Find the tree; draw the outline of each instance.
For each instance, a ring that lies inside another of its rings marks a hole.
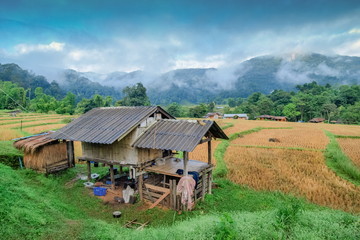
[[[190,117],[197,118],[201,118],[206,114],[208,109],[206,105],[202,103],[199,105],[189,109],[189,113]]]
[[[325,112],[326,117],[327,115],[328,123],[330,123],[330,119],[334,114],[337,110],[337,106],[335,104],[331,103],[325,103],[327,104],[323,104],[322,107],[323,112]]]
[[[287,117],[292,121],[296,121],[298,116],[301,114],[298,110],[297,112],[297,107],[294,103],[290,103],[286,105],[283,110],[283,115]]]
[[[215,108],[215,102],[210,102],[208,105],[208,112],[213,112]]]
[[[127,106],[148,106],[150,105],[150,101],[146,93],[146,88],[144,87],[142,83],[138,83],[132,87],[128,86],[123,90],[125,97],[121,100],[116,103],[116,105]]]
[[[30,110],[41,113],[47,113],[50,111],[55,111],[57,108],[58,103],[55,98],[44,93],[43,92],[43,88],[41,87],[37,87],[35,90],[35,98],[30,101]]]
[[[76,105],[75,100],[76,96],[73,93],[69,92],[68,92],[66,96],[60,101],[59,101],[57,109],[54,111],[59,114],[70,114],[70,115],[74,114]]]
[[[357,102],[353,105],[351,105],[344,109],[341,114],[341,119],[346,123],[356,124],[360,124],[360,102]]]
[[[183,115],[182,108],[178,103],[173,103],[169,105],[167,109],[167,112],[173,116],[177,117],[181,117]]]

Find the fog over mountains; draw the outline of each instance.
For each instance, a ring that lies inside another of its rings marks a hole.
[[[329,84],[333,85],[354,84],[360,84],[360,57],[338,56],[327,56],[313,53],[311,54],[291,54],[280,56],[271,55],[252,58],[237,65],[227,66],[216,69],[210,68],[177,69],[164,73],[153,73],[141,71],[127,72],[114,72],[107,74],[102,74],[90,72],[79,72],[69,69],[63,70],[47,79],[49,82],[55,80],[63,91],[70,91],[77,95],[79,99],[83,97],[90,98],[95,94],[108,95],[116,99],[121,98],[123,88],[141,82],[147,89],[152,104],[167,104],[172,102],[187,103],[195,103],[206,102],[229,97],[246,97],[255,92],[270,94],[274,89],[295,90],[296,85],[314,81],[322,85]],[[21,68],[14,64],[4,64],[0,70],[3,80],[20,79],[24,74],[18,74]],[[36,80],[40,77],[35,75],[31,77]],[[10,77],[17,72],[16,78]],[[22,82],[26,84],[27,80]],[[43,86],[38,84],[34,86]]]
[[[99,74],[91,72],[77,72],[73,70],[65,70],[61,78],[57,79],[61,86],[69,82],[69,79],[87,79],[94,82],[97,82],[104,86],[113,87],[120,91],[126,86],[132,85],[138,82],[142,82],[148,90],[148,94],[154,104],[163,104],[173,102],[180,102],[184,103],[189,102],[195,103],[214,100],[217,97],[246,97],[254,92],[260,92],[267,94],[275,89],[294,90],[296,85],[316,81],[320,84],[324,85],[328,83],[332,85],[353,84],[360,84],[360,57],[338,56],[327,56],[319,54],[291,54],[284,56],[274,56],[270,55],[252,58],[237,65],[217,69],[213,68],[207,68],[179,69],[160,74],[156,74],[142,71],[126,72],[115,72],[108,74]],[[72,78],[69,78],[69,72],[72,72]]]

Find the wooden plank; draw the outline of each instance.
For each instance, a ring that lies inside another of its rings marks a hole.
[[[148,225],[149,221],[148,221],[144,223],[139,226],[136,230],[141,230],[146,226]]]
[[[159,192],[163,192],[166,193],[171,191],[167,188],[165,188],[149,184],[147,184],[145,183],[146,188],[148,188]]]
[[[165,193],[164,193],[160,198],[149,207],[149,209],[151,209],[158,205],[160,202],[170,194],[170,191],[169,191]]]

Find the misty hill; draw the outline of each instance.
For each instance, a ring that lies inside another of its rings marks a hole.
[[[59,83],[60,87],[66,91],[69,91],[75,94],[79,100],[82,98],[91,98],[95,94],[99,94],[103,96],[110,96],[116,99],[121,99],[121,92],[115,89],[114,87],[104,86],[98,82],[91,81],[86,77],[84,77],[84,74],[70,69],[66,69],[68,70],[64,70],[60,78]],[[96,74],[93,75],[97,76]]]
[[[50,84],[45,77],[40,75],[35,75],[35,74],[23,69],[16,64],[13,63],[9,64],[0,64],[0,81],[10,81],[17,84],[25,89],[30,90],[30,97],[34,97],[34,92],[37,87],[42,87],[45,93],[53,96],[58,99],[62,98],[66,94],[65,90],[64,92],[54,80]]]
[[[187,103],[198,103],[232,97],[246,97],[255,92],[267,94],[278,88],[288,91],[295,90],[296,85],[315,81],[322,85],[329,84],[337,86],[345,84],[349,85],[360,84],[360,57],[338,56],[327,56],[319,54],[293,54],[285,56],[263,56],[250,59],[234,66],[228,66],[217,69],[211,68],[178,69],[163,73],[155,74],[142,71],[124,72],[115,72],[108,74],[102,74],[91,72],[78,72],[74,70],[64,70],[58,77],[55,82],[49,83],[44,76],[39,76],[22,69],[17,64],[0,64],[0,79],[17,83],[22,87],[34,89],[39,86],[44,88],[44,92],[58,98],[64,95],[66,91],[70,91],[77,95],[77,99],[90,98],[95,94],[106,96],[111,96],[115,99],[120,99],[122,88],[142,82],[146,89],[152,104],[167,104],[172,102]]]
[[[151,74],[141,71],[137,71],[128,73],[124,72],[116,72],[109,74],[83,73],[78,73],[82,76],[107,86],[112,86],[120,90],[126,86],[141,82],[147,87],[149,96],[153,104],[165,104],[173,102],[188,103],[192,103],[207,102],[216,99],[232,97],[246,97],[255,92],[260,92],[266,94],[270,93],[276,89],[281,89],[289,91],[294,90],[296,85],[315,81],[322,85],[329,84],[333,85],[352,84],[360,84],[360,57],[336,56],[327,56],[319,54],[293,54],[286,56],[266,56],[256,57],[243,62],[235,66],[216,69],[212,68],[177,69],[166,73],[157,75]]]

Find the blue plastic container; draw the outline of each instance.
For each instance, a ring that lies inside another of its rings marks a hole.
[[[106,194],[107,189],[106,188],[98,187],[94,187],[93,190],[94,195],[97,196],[105,196]]]

